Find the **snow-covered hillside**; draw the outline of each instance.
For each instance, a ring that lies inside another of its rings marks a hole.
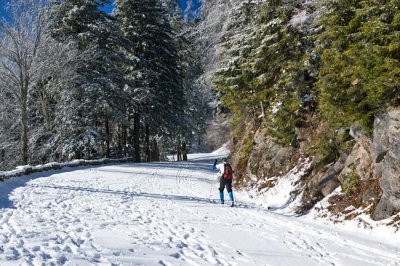
[[[193,155],[188,162],[149,163],[145,164],[124,164],[66,169],[10,179],[0,184],[0,195],[10,195],[0,201],[0,265],[363,265],[400,265],[400,240],[397,234],[377,236],[375,232],[314,221],[308,217],[287,216],[269,211],[254,203],[258,199],[251,199],[244,193],[237,193],[237,207],[231,208],[217,203],[218,190],[215,174],[210,168],[213,160],[222,156],[222,152]]]

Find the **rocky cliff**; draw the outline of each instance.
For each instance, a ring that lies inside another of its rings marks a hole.
[[[360,126],[356,124],[350,129],[337,131],[336,135],[347,148],[347,152],[342,151],[334,161],[327,163],[312,152],[312,148],[319,143],[313,138],[321,129],[321,124],[315,128],[299,128],[297,132],[301,132],[302,141],[300,147],[284,147],[277,144],[268,135],[266,129],[262,128],[256,129],[249,125],[242,139],[236,143],[232,159],[238,172],[237,186],[246,189],[256,189],[264,193],[275,186],[276,182],[280,178],[286,178],[288,173],[296,166],[302,166],[306,157],[310,162],[308,168],[303,174],[298,182],[301,183],[296,191],[292,191],[295,195],[291,200],[297,199],[296,213],[304,214],[316,206],[319,201],[326,197],[330,204],[328,208],[332,213],[344,215],[347,219],[351,219],[360,214],[366,213],[376,220],[388,218],[400,212],[400,110],[394,108],[375,118],[373,136],[364,133]],[[353,209],[359,209],[359,211],[348,215]],[[333,194],[338,189],[342,192]]]
[[[367,80],[374,84],[375,79],[364,75],[365,79],[349,77],[347,68],[326,83],[318,83],[321,71],[321,61],[327,60],[325,73],[333,73],[334,69],[329,70],[330,64],[347,65],[341,58],[331,62],[326,59],[335,54],[335,48],[322,59],[323,52],[333,40],[328,37],[337,33],[329,18],[321,24],[321,16],[328,7],[319,4],[318,0],[263,1],[259,0],[203,0],[202,19],[195,28],[200,49],[204,52],[203,64],[205,68],[204,81],[212,87],[212,78],[217,73],[217,90],[222,98],[227,95],[225,103],[233,114],[232,138],[233,146],[231,158],[237,172],[236,187],[261,194],[278,189],[280,181],[294,176],[287,200],[282,206],[292,205],[294,213],[303,214],[319,207],[321,200],[329,202],[327,208],[330,213],[352,219],[361,214],[367,214],[376,220],[392,217],[400,211],[400,134],[400,117],[399,104],[389,104],[389,100],[377,98],[376,102],[357,105],[358,101],[375,97],[379,88],[372,86],[370,96],[366,97]],[[343,91],[349,90],[340,100],[333,88],[332,95],[326,90],[337,77]],[[336,8],[335,12],[347,12],[350,7],[342,2],[328,1]],[[381,106],[388,111],[368,112],[378,101],[383,101]],[[353,30],[354,23],[370,14],[361,14],[349,23],[349,30]],[[369,32],[360,26],[359,32],[365,34]],[[394,95],[394,90],[388,90],[384,95]],[[361,116],[353,116],[354,110],[358,110]],[[341,45],[346,45],[346,34]],[[365,69],[369,73],[370,68],[361,64]],[[281,142],[282,137],[287,138],[285,143]],[[333,13],[325,12],[336,18]],[[332,31],[326,30],[331,25]],[[279,53],[285,56],[276,57]],[[360,56],[355,56],[354,61]]]

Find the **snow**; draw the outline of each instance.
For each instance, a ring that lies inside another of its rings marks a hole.
[[[369,236],[384,242],[390,242],[398,245],[398,241],[395,237],[399,235],[392,226],[388,226],[393,220],[394,217],[378,221],[372,220],[370,216],[364,213],[369,207],[365,209],[360,208],[356,209],[354,206],[350,206],[345,209],[350,213],[342,214],[333,214],[328,211],[328,207],[331,205],[328,201],[329,198],[333,196],[342,194],[341,188],[339,187],[323,199],[311,210],[307,216],[308,219],[316,220],[323,223],[336,223],[342,230],[353,233],[368,233]],[[351,220],[346,219],[345,216],[353,213],[359,214],[356,218]]]
[[[215,153],[190,155],[188,162],[133,163],[99,166],[82,166],[75,168],[67,168],[8,179],[0,184],[0,265],[239,265],[400,265],[400,241],[398,235],[389,229],[376,231],[359,228],[352,224],[333,224],[326,221],[313,219],[311,215],[300,217],[269,211],[258,203],[259,198],[250,199],[246,193],[234,191],[238,207],[231,208],[227,205],[218,204],[218,185],[211,167],[215,158],[225,157],[229,149],[225,147]],[[294,181],[301,167],[289,177]],[[294,186],[280,185],[290,190]],[[274,201],[273,195],[265,200]]]
[[[271,177],[266,180],[274,183],[274,186],[270,188],[266,188],[259,191],[256,188],[252,189],[247,189],[242,193],[247,200],[251,200],[257,203],[257,205],[273,210],[277,213],[286,214],[294,214],[295,209],[298,205],[298,200],[302,197],[295,197],[297,196],[296,192],[300,190],[300,180],[304,175],[310,166],[310,160],[307,158],[299,160],[299,165],[290,170],[286,175],[277,177]]]
[[[307,14],[306,10],[302,10],[295,15],[294,15],[289,23],[290,24],[295,27],[301,27],[307,20],[309,15]]]
[[[52,162],[42,165],[30,166],[32,165],[17,166],[14,170],[6,171],[0,171],[0,180],[5,178],[5,179],[26,174],[29,172],[40,172],[50,170],[59,169],[67,167],[76,167],[82,165],[94,165],[110,163],[115,162],[115,163],[129,160],[129,157],[121,159],[110,159],[104,158],[102,159],[92,160],[76,159],[69,162],[57,163],[59,162]]]

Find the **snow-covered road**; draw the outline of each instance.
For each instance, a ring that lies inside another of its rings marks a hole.
[[[398,240],[372,237],[367,233],[356,233],[331,225],[326,225],[303,218],[281,215],[258,208],[253,203],[242,201],[238,192],[238,207],[232,208],[215,203],[218,195],[215,173],[210,170],[214,155],[195,156],[190,162],[109,165],[98,167],[85,167],[41,173],[10,180],[0,184],[0,265],[287,265],[400,265],[400,245]]]

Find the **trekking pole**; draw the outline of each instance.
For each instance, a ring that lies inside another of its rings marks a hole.
[[[211,182],[210,183],[211,185],[210,186],[209,201],[212,202],[211,198],[212,194],[212,192],[215,182],[215,175],[213,175],[213,178]]]

